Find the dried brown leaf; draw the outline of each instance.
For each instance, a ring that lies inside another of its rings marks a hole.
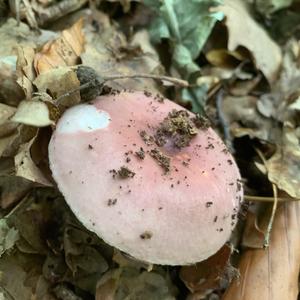
[[[225,96],[222,102],[222,110],[227,122],[230,126],[231,131],[235,137],[239,137],[243,136],[248,135],[252,138],[256,137],[265,140],[276,140],[277,134],[276,129],[273,124],[272,120],[264,117],[258,112],[257,107],[257,98],[253,96],[245,96],[239,97]]]
[[[289,126],[285,126],[282,133],[281,140],[278,144],[276,153],[267,161],[268,177],[271,182],[275,183],[278,187],[286,192],[291,196],[296,198],[300,198],[300,167],[299,163],[300,159],[299,138],[299,132],[295,129]]]
[[[5,104],[0,103],[0,141],[1,139],[1,138],[5,137],[10,134],[15,130],[17,125],[10,121],[10,119],[14,114],[16,110],[15,108]],[[1,153],[0,155],[1,157]]]
[[[229,36],[228,41],[228,51],[235,51],[239,45],[248,49],[251,53],[253,55],[254,61],[258,69],[260,69],[269,81],[272,82],[276,79],[282,59],[281,56],[281,51],[278,45],[270,38],[266,32],[254,19],[251,15],[245,1],[239,0],[225,0],[223,5],[217,8],[225,14],[225,23],[228,29]]]
[[[1,274],[0,279],[0,284],[1,286],[11,298],[3,298],[6,299],[13,299],[32,300],[32,293],[30,288],[25,285],[26,272],[22,268],[17,262],[13,256],[9,255],[6,255],[0,259],[0,270]]]
[[[31,157],[30,149],[36,137],[35,137],[28,142],[20,146],[19,152],[18,153],[15,157],[16,175],[27,179],[33,182],[34,182],[47,186],[52,186],[52,185],[48,179],[44,176],[40,169],[36,166]]]
[[[1,175],[0,178],[1,200],[1,208],[6,209],[10,207],[14,204],[20,201],[34,185],[31,181],[28,180],[21,177],[5,175]]]
[[[300,202],[290,202],[282,205],[277,210],[271,234],[270,245],[267,249],[250,249],[245,251],[239,264],[240,278],[234,280],[230,287],[225,294],[223,300],[251,300],[256,299],[289,300],[293,300],[297,299],[298,291],[298,278],[300,263],[300,237],[299,233],[300,229],[299,221],[300,217]]]
[[[56,98],[63,95],[68,92],[79,88],[80,84],[75,72],[71,69],[67,67],[60,67],[48,70],[39,75],[35,80],[34,83],[40,93],[47,93],[51,95],[53,99],[53,104],[61,108],[66,108],[74,105],[79,103],[81,99],[80,96],[80,92],[78,91],[69,96],[61,98],[59,102],[55,101]]]
[[[32,81],[34,80],[35,76],[35,72],[33,66],[33,62],[35,54],[35,52],[33,48],[28,46],[23,46],[25,47],[18,47],[17,70],[17,75],[18,77],[17,82],[23,90],[27,100],[31,99],[32,94],[33,90]]]
[[[229,260],[232,252],[232,250],[228,245],[224,245],[217,253],[204,261],[200,262],[195,265],[182,267],[180,271],[180,277],[187,287],[192,293],[196,292],[198,296],[204,296],[212,290],[220,287],[221,280],[225,278],[227,272],[230,268]]]
[[[146,272],[148,271],[141,272],[135,268],[120,268],[118,269],[113,269],[107,272],[100,280],[97,285],[96,295],[96,299],[107,300],[113,299],[116,300],[128,299],[135,300],[141,299],[146,300],[158,299],[163,300],[175,300],[175,290],[171,283],[167,274],[158,272]],[[105,297],[100,296],[105,294]]]
[[[36,134],[38,129],[33,127],[21,124],[16,128],[16,132],[14,132],[9,136],[8,136],[6,141],[3,137],[3,139],[0,139],[0,145],[2,140],[3,141],[4,141],[3,145],[3,149],[1,149],[2,153],[3,156],[8,157],[12,157],[16,155],[18,151],[20,146],[25,143],[32,139]]]
[[[61,36],[56,40],[47,42],[43,47],[41,51],[35,55],[34,62],[34,67],[38,75],[49,70],[55,68],[59,66],[69,66],[76,65],[80,56],[84,49],[84,42],[85,44],[84,36],[82,30],[83,23],[83,19],[81,19],[68,29],[63,30]]]
[[[16,64],[17,60],[17,56],[13,55],[9,55],[11,56],[6,56],[0,57],[0,101],[8,105],[15,106],[24,98],[24,94],[22,89],[17,83]]]
[[[99,32],[95,32],[91,25],[87,25],[85,29],[86,39],[86,44],[85,51],[81,56],[83,64],[94,68],[100,77],[115,75],[130,75],[142,73],[153,74],[158,74],[162,73],[162,68],[159,62],[158,55],[155,50],[151,45],[148,32],[144,30],[135,33],[130,42],[127,41],[125,35],[117,29],[115,25],[111,24],[107,16],[102,13],[97,12],[97,20],[100,28]],[[125,79],[120,80],[108,81],[107,85],[117,89],[131,89],[142,90],[146,89],[154,92],[158,92],[156,83],[150,79],[147,80],[143,78]]]

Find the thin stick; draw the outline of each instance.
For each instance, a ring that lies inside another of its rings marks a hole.
[[[104,81],[114,80],[121,79],[125,79],[129,78],[133,79],[138,78],[144,78],[156,80],[162,80],[170,82],[176,85],[178,85],[184,87],[188,87],[189,85],[189,83],[187,81],[177,78],[167,76],[155,75],[140,73],[142,74],[124,75],[115,75],[104,77]]]
[[[55,101],[58,101],[62,99],[63,98],[68,97],[79,91],[88,87],[89,87],[92,82],[91,80],[90,82],[88,82],[72,90],[71,90],[55,99]]]
[[[277,187],[273,182],[272,184],[273,191],[274,197],[274,202],[273,204],[271,216],[268,224],[267,231],[265,235],[264,244],[264,248],[267,248],[269,245],[270,238],[270,234],[272,229],[272,224],[273,226],[274,219],[278,204],[278,200],[277,195],[278,195],[277,191]]]
[[[266,231],[263,247],[266,248],[269,246],[270,234],[272,230],[272,227],[278,204],[278,199],[277,186],[273,183],[272,182],[272,187],[273,191],[274,199],[271,216],[267,227],[267,233]],[[259,156],[263,163],[266,169],[266,170],[268,174],[267,162],[263,154],[260,150],[255,147],[254,148],[255,150]]]
[[[257,196],[249,195],[244,195],[244,199],[249,201],[260,202],[274,202],[274,197]],[[278,202],[283,202],[296,201],[300,201],[300,199],[298,198],[293,198],[281,197],[277,197]]]
[[[163,80],[171,82],[174,84],[184,87],[188,87],[190,85],[187,81],[180,79],[167,76],[154,75],[148,74],[135,74],[131,75],[114,75],[101,78],[101,83],[99,84],[103,84],[104,82],[113,80],[131,78],[133,79],[138,78],[144,78],[158,80]],[[70,96],[77,92],[90,86],[93,82],[93,79],[89,82],[85,83],[82,85],[72,90],[71,90],[55,99],[57,101],[61,100],[62,98]]]

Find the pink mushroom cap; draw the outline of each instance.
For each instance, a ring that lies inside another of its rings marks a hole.
[[[150,136],[154,135],[156,129],[172,110],[185,110],[170,100],[155,97],[143,92],[122,92],[96,98],[92,103],[77,105],[67,110],[59,121],[49,144],[49,159],[53,177],[71,209],[84,226],[94,232],[106,242],[137,259],[155,264],[184,265],[199,262],[214,254],[227,242],[236,223],[238,211],[243,195],[239,171],[233,158],[220,138],[211,128],[201,129],[191,140],[188,146],[178,148],[168,141],[162,146],[151,143],[146,144],[140,133],[144,131]],[[156,148],[170,159],[170,169],[167,173],[158,162],[149,152]],[[133,172],[127,177],[118,176],[122,167]],[[139,154],[142,148],[144,153],[143,157]]]

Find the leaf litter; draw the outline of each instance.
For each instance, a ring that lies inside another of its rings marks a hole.
[[[298,216],[300,157],[299,147],[300,131],[299,115],[300,45],[295,21],[300,19],[293,1],[257,1],[247,4],[239,0],[210,1],[202,0],[189,1],[184,5],[178,0],[157,1],[106,0],[95,3],[59,1],[22,1],[20,8],[0,6],[1,13],[10,9],[17,19],[5,17],[0,27],[1,46],[0,53],[0,236],[0,294],[3,299],[102,299],[248,299],[263,298],[280,299],[295,299],[298,292],[298,279],[300,262],[297,224]],[[125,89],[147,90],[165,96],[197,113],[207,116],[215,128],[231,146],[242,173],[246,201],[239,217],[239,223],[232,235],[230,242],[211,258],[194,266],[176,267],[149,266],[115,250],[86,229],[78,222],[53,184],[48,163],[48,143],[57,120],[66,109],[79,103],[89,101],[99,94]],[[268,249],[262,249],[269,222],[271,205],[273,200],[272,184],[276,185],[281,203],[276,212]],[[188,87],[167,83],[163,78],[164,74],[190,81]],[[266,161],[264,166],[255,150],[262,152]],[[264,199],[270,202],[257,202]],[[118,78],[106,80],[113,76]]]

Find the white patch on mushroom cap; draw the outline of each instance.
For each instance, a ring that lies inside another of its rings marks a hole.
[[[79,131],[90,132],[95,130],[107,128],[111,120],[110,116],[107,112],[97,109],[94,105],[84,104],[80,104],[82,105],[75,106],[66,111],[64,115],[64,121],[58,123],[56,130],[61,133],[75,133]]]

